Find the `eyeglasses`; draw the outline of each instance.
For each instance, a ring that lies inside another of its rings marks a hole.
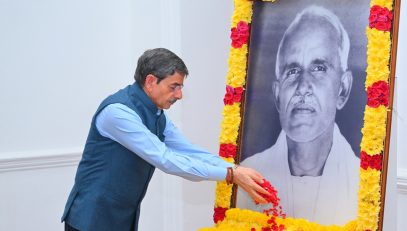
[[[170,88],[172,92],[178,91],[183,89],[182,88],[185,86],[183,85],[169,85],[168,87]]]

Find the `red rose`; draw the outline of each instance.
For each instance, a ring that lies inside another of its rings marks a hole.
[[[376,108],[377,107],[381,105],[383,105],[387,107],[389,104],[389,88],[388,84],[384,81],[378,81],[368,87],[367,91],[368,103],[367,101],[368,106]]]
[[[226,92],[224,98],[224,104],[227,105],[231,105],[235,102],[239,102],[241,101],[241,97],[244,90],[242,87],[240,87],[234,88],[228,85],[226,87]]]
[[[214,210],[214,216],[213,214],[214,223],[218,223],[219,221],[223,221],[225,217],[225,214],[228,209],[228,208],[215,207]]]
[[[369,166],[372,169],[381,170],[382,168],[382,156],[381,154],[369,155],[366,152],[362,151],[360,156],[361,160],[361,165],[360,163],[361,168],[365,169],[366,171]]]
[[[240,21],[237,25],[237,26],[232,28],[231,31],[231,35],[230,37],[232,41],[232,47],[236,48],[240,48],[241,47],[245,44],[247,44],[250,33],[250,25],[243,21]]]
[[[227,155],[225,147],[226,144],[221,144],[219,150],[219,156],[224,157]]]
[[[226,88],[226,92],[224,98],[224,104],[227,105],[232,105],[233,103],[234,91],[232,87],[227,85]]]
[[[382,7],[378,6],[379,5],[375,5],[371,7],[370,12],[373,13],[371,12],[376,13],[377,13],[381,11]]]
[[[234,102],[239,102],[241,101],[241,97],[244,91],[243,87],[236,87],[238,88],[234,88]]]
[[[385,7],[384,8],[376,5],[371,7],[370,11],[369,22],[369,27],[372,28],[376,28],[377,30],[386,31],[390,31],[392,22],[393,16],[392,12]]]
[[[231,144],[227,144],[226,148],[228,156],[229,157],[233,157],[233,159],[236,155],[236,150],[237,152],[236,148],[237,149],[236,145]]]
[[[377,19],[378,18],[377,14],[373,14],[371,13],[369,17],[369,21],[370,23],[374,23]],[[372,27],[371,25],[370,27]]]
[[[238,88],[234,88],[235,93],[238,94],[242,94],[244,90],[244,88],[242,87],[236,87]]]
[[[237,40],[239,37],[238,29],[235,27],[231,29],[231,39],[233,40]]]
[[[388,22],[389,20],[388,15],[386,14],[381,14],[383,15],[378,15],[377,19],[375,19],[379,22]]]
[[[234,158],[236,155],[236,151],[237,147],[235,145],[231,144],[221,144],[220,147],[219,154],[221,157],[230,158]]]
[[[375,23],[375,28],[381,31],[389,31],[391,26],[388,22],[385,22],[377,21],[376,25]]]
[[[241,95],[236,95],[238,94],[234,95],[233,100],[235,102],[240,102],[241,100]]]
[[[227,92],[224,97],[224,104],[227,105],[232,105],[233,103],[233,94],[228,92]]]

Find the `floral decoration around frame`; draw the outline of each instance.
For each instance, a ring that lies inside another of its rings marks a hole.
[[[392,35],[391,30],[394,26],[393,21],[393,0],[371,0],[370,7],[369,25],[366,29],[367,42],[367,63],[365,87],[368,99],[365,107],[362,134],[360,161],[360,186],[358,196],[358,214],[356,219],[348,222],[345,226],[330,225],[326,226],[300,219],[275,217],[257,212],[236,208],[231,208],[233,185],[228,185],[225,181],[217,183],[215,194],[214,217],[215,227],[203,228],[199,231],[226,230],[248,230],[252,231],[283,230],[302,230],[306,231],[323,230],[329,231],[338,230],[361,230],[365,231],[381,230],[382,195],[383,169],[387,169],[387,159],[384,158],[388,151],[385,145],[388,120],[391,115],[390,108],[392,100],[392,83],[395,71],[390,68],[390,60],[392,45]],[[236,156],[238,151],[238,140],[242,118],[242,102],[244,95],[247,71],[248,51],[248,43],[250,36],[250,26],[252,18],[252,9],[253,1],[247,0],[234,0],[235,9],[232,17],[231,34],[231,45],[228,63],[229,67],[226,78],[227,82],[220,136],[220,148],[219,155],[228,162],[235,163]],[[397,43],[397,38],[393,38],[393,43]],[[267,0],[272,3],[277,0]],[[395,1],[397,7],[399,2]]]

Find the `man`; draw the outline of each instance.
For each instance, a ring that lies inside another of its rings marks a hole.
[[[349,50],[349,39],[347,33],[337,17],[329,11],[321,7],[311,6],[299,13],[285,32],[279,45],[276,61],[276,81],[273,85],[273,91],[282,129],[277,141],[272,147],[250,157],[244,160],[240,165],[254,167],[267,178],[277,189],[284,212],[289,216],[297,218],[303,218],[323,224],[344,224],[357,217],[357,194],[359,179],[359,160],[355,155],[350,146],[339,130],[335,122],[336,110],[342,109],[348,100],[352,84],[352,74],[348,69],[347,62]],[[262,205],[255,205],[240,189],[237,198],[237,206],[262,211],[268,206]]]
[[[189,143],[181,134],[163,111],[182,98],[183,83],[188,71],[183,61],[171,51],[161,48],[146,51],[139,59],[135,74],[135,83],[106,98],[98,108],[93,118],[82,158],[79,164],[73,188],[69,196],[62,219],[65,223],[65,230],[95,231],[112,230],[138,230],[138,221],[140,210],[140,204],[145,194],[150,180],[156,167],[167,173],[177,175],[193,181],[208,180],[220,181],[226,179],[228,183],[236,183],[248,192],[255,201],[266,202],[258,193],[268,193],[256,183],[263,181],[263,177],[254,170],[243,167],[233,167],[219,157]]]

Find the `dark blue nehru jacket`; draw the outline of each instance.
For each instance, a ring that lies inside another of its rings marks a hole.
[[[95,121],[99,112],[109,104],[118,103],[124,104],[137,113],[146,127],[162,141],[164,141],[163,131],[167,122],[163,113],[157,115],[158,109],[141,88],[135,83],[106,98],[100,105],[93,118],[83,154],[76,173],[75,182],[66,204],[64,213],[61,220],[65,221],[73,227],[82,231],[120,231],[137,230],[141,202],[146,192],[150,180],[156,168],[120,144],[108,138],[101,136],[96,127]]]

